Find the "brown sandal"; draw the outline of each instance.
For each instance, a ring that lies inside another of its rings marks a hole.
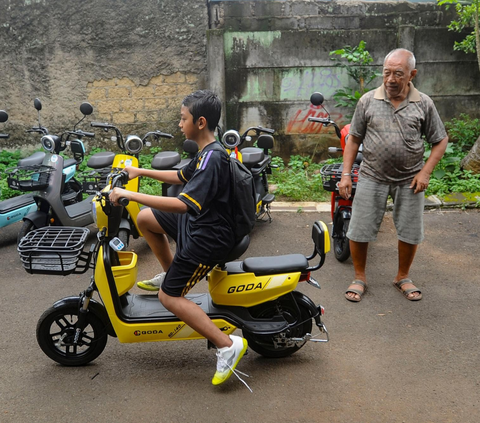
[[[401,287],[406,284],[410,284],[414,285],[411,279],[406,278],[399,281],[393,283],[394,287],[402,293],[407,300],[412,301],[418,301],[422,299],[422,295],[421,291],[417,288],[416,287],[408,289],[403,290]],[[410,297],[407,296],[412,293],[414,292],[418,292],[419,294],[418,296]]]
[[[349,287],[345,293],[345,298],[350,301],[353,302],[360,302],[364,293],[367,291],[367,286],[365,282],[360,280],[355,280],[349,285],[358,285],[362,287],[363,291],[357,290],[359,289],[351,288]],[[352,296],[346,295],[349,293],[353,293],[359,295],[360,298],[350,297]]]

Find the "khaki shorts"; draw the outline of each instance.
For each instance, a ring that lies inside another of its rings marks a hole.
[[[375,241],[383,219],[386,208],[388,196],[392,197],[394,203],[393,210],[393,218],[399,240],[409,244],[420,244],[424,238],[423,217],[425,197],[423,192],[414,195],[414,189],[409,188],[409,184],[403,185],[394,185],[382,184],[366,178],[359,178],[352,208],[352,215],[347,236],[351,240],[357,242],[368,242]]]

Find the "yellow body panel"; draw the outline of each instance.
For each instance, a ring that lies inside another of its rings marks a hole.
[[[118,339],[122,343],[147,342],[202,339],[204,338],[183,322],[178,321],[174,321],[162,323],[127,323],[120,320],[116,315],[106,276],[104,272],[103,249],[101,246],[100,248],[95,269],[95,282],[108,314],[113,327]],[[137,271],[137,257],[135,253],[131,252],[120,252],[120,256],[121,266],[111,267],[116,280],[117,290],[119,294],[127,292],[135,283]],[[211,321],[227,335],[233,333],[237,328],[223,319],[216,319]]]
[[[227,272],[215,267],[208,276],[209,290],[211,296],[214,303],[220,305],[250,307],[262,303],[273,300],[295,289],[298,283],[301,274],[300,272],[285,274],[281,274],[261,276],[256,276],[252,273],[231,274],[227,276]]]

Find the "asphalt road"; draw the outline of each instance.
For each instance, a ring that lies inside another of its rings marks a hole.
[[[411,275],[425,297],[421,302],[408,302],[392,285],[396,269],[396,238],[390,214],[385,218],[379,238],[369,251],[369,291],[360,303],[346,302],[344,292],[353,276],[352,262],[338,263],[330,252],[324,266],[313,274],[322,286],[321,291],[303,283],[298,288],[327,309],[324,320],[330,334],[330,342],[325,344],[309,343],[289,358],[276,360],[263,358],[252,351],[240,362],[239,369],[251,376],[248,381],[253,390],[253,395],[234,377],[219,388],[210,385],[216,362],[214,350],[207,350],[205,341],[138,344],[121,344],[111,337],[103,354],[88,366],[79,368],[61,367],[47,358],[36,344],[35,330],[38,317],[57,299],[80,292],[88,283],[88,275],[61,277],[28,275],[21,267],[15,244],[17,224],[0,230],[0,421],[4,423],[93,421],[100,422],[326,422],[480,422],[480,374],[479,370],[480,286],[479,266],[480,248],[480,213],[476,211],[429,211],[425,213],[426,240],[420,247]],[[310,254],[313,248],[310,238],[311,224],[319,219],[330,222],[329,213],[298,213],[274,212],[274,222],[258,225],[254,232],[248,255],[255,256],[294,253]],[[156,261],[143,240],[136,240],[132,245],[139,255],[139,278],[150,276],[157,271]],[[195,292],[207,288],[203,281]]]

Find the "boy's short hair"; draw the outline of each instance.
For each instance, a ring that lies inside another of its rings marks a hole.
[[[206,119],[209,130],[213,131],[217,128],[221,113],[221,103],[217,95],[213,92],[209,90],[198,90],[186,96],[182,102],[183,106],[187,107],[192,115],[194,124],[202,115]]]

